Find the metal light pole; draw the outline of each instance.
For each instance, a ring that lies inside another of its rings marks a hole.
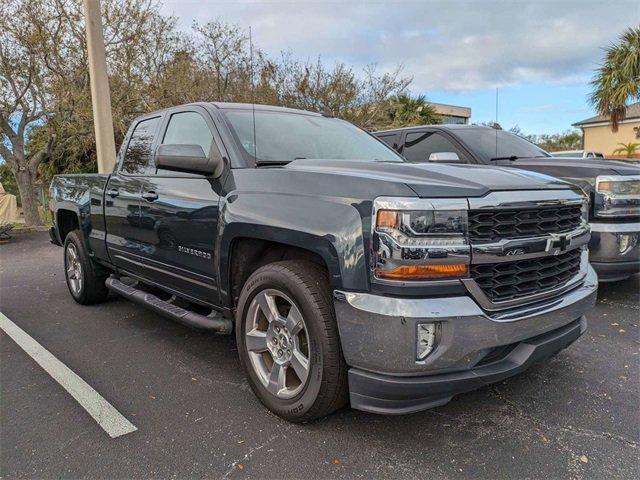
[[[83,0],[85,17],[89,67],[94,125],[96,141],[98,169],[98,173],[109,173],[113,170],[116,156],[110,98],[110,94],[106,62],[106,57],[99,0]]]

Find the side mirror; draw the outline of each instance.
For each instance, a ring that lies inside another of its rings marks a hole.
[[[464,163],[455,152],[434,152],[429,155],[428,161],[435,163]]]
[[[223,160],[215,144],[213,144],[208,158],[200,145],[178,144],[163,144],[158,147],[155,154],[155,162],[157,168],[194,173],[200,173],[212,175],[216,177],[222,173],[223,165]]]

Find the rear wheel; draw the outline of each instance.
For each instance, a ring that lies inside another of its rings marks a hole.
[[[64,258],[65,276],[68,288],[72,296],[76,302],[86,305],[102,302],[107,298],[109,291],[105,285],[105,281],[108,275],[103,269],[92,261],[83,242],[80,231],[74,230],[67,235],[64,244]]]
[[[259,269],[246,281],[240,296],[236,322],[236,333],[240,359],[252,389],[264,405],[273,412],[287,420],[297,422],[309,421],[326,415],[343,406],[347,400],[347,386],[346,365],[342,355],[331,295],[325,270],[311,262],[297,261],[285,261],[269,264]]]

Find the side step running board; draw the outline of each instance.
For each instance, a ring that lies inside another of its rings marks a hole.
[[[233,324],[231,320],[218,316],[211,317],[198,314],[162,300],[154,295],[128,285],[113,277],[110,277],[105,281],[106,287],[133,302],[144,306],[163,316],[199,330],[211,331],[221,335],[232,334]]]

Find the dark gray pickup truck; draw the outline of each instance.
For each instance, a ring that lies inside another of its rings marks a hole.
[[[601,281],[614,281],[624,279],[640,271],[640,165],[636,162],[631,162],[592,158],[574,158],[554,157],[523,138],[505,131],[481,126],[453,125],[435,125],[414,127],[376,132],[379,138],[402,154],[408,161],[444,163],[497,165],[515,167],[558,177],[580,186],[590,198],[589,220],[593,236],[589,245],[590,259]]]
[[[350,400],[352,407],[377,413],[407,413],[443,404],[457,394],[509,377],[573,343],[586,329],[585,313],[595,305],[597,278],[587,259],[588,228],[584,192],[556,178],[518,170],[480,166],[411,164],[374,137],[344,121],[314,113],[266,106],[202,103],[166,109],[136,119],[124,141],[113,173],[57,176],[50,185],[55,222],[51,241],[64,246],[65,277],[72,297],[82,305],[106,300],[109,290],[184,324],[221,334],[235,333],[240,359],[251,388],[268,409],[291,421],[307,421],[332,412]]]

